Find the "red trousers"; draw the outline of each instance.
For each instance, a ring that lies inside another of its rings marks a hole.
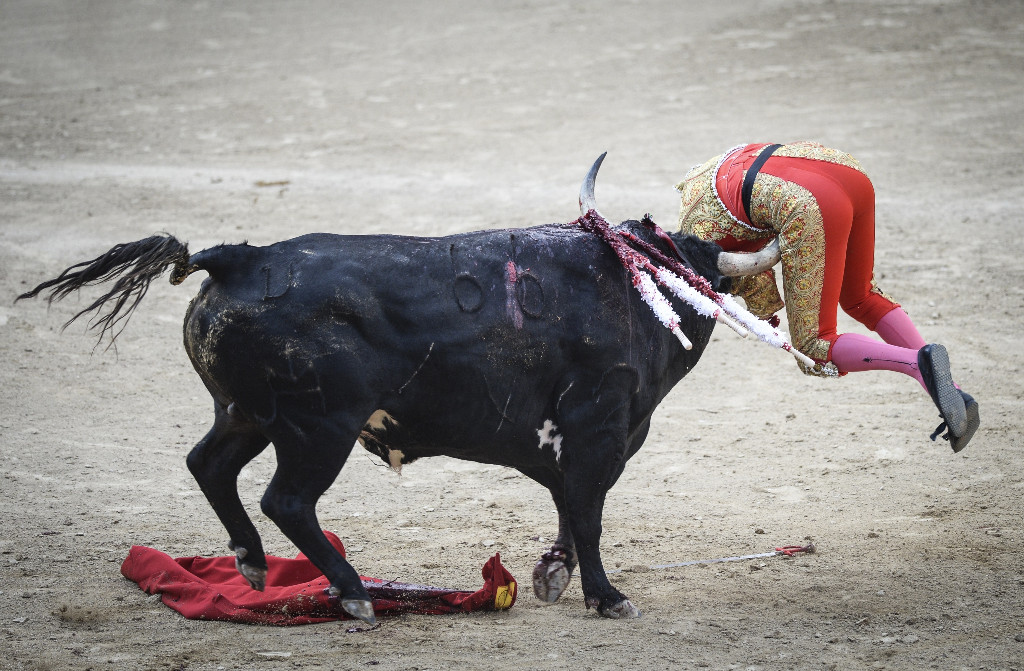
[[[879,292],[873,282],[875,197],[871,181],[865,174],[853,168],[825,161],[772,155],[759,171],[799,185],[810,192],[821,215],[825,241],[825,258],[818,319],[818,338],[834,344],[837,337],[837,306],[850,316],[873,331],[881,318],[899,305]],[[719,191],[726,208],[745,221],[740,197],[741,180],[730,180],[732,187]],[[777,232],[783,233],[784,222],[770,222]],[[784,272],[782,282],[794,282],[802,279],[786,277]],[[791,312],[800,306],[786,306]]]

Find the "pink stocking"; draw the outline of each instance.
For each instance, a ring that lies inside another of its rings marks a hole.
[[[890,344],[917,350],[927,344],[906,312],[897,307],[884,315],[876,325],[874,329],[885,342]]]
[[[911,376],[924,386],[917,364],[917,350],[881,342],[870,337],[853,333],[846,333],[840,335],[833,345],[831,351],[831,360],[842,373],[872,370],[888,370],[902,373]]]

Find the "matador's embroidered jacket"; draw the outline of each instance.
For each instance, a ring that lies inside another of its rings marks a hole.
[[[719,189],[728,188],[738,196],[746,171],[765,144],[740,146],[691,169],[676,187],[681,194],[680,231],[717,242],[728,251],[757,251],[777,236],[780,243],[785,304],[779,294],[773,270],[734,280],[734,293],[743,298],[751,312],[766,319],[788,304],[787,313],[793,345],[819,362],[827,362],[830,343],[817,337],[824,269],[825,242],[821,213],[811,192],[798,184],[761,172],[754,182],[750,203],[751,222],[740,206],[730,211],[723,202]],[[798,142],[781,146],[772,156],[803,158],[840,164],[864,172],[858,161],[846,153],[811,142]],[[739,197],[726,198],[738,204]]]

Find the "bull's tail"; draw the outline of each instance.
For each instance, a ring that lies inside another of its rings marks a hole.
[[[65,323],[64,328],[85,314],[95,311],[96,315],[89,325],[89,329],[99,329],[100,341],[108,333],[112,343],[124,328],[132,313],[146,293],[152,281],[161,275],[172,265],[171,283],[178,284],[199,267],[191,263],[187,245],[170,235],[160,234],[133,242],[117,245],[97,258],[70,266],[57,277],[40,284],[30,291],[20,295],[17,300],[34,297],[49,289],[48,303],[58,300],[79,289],[118,278],[110,291],[100,297]]]

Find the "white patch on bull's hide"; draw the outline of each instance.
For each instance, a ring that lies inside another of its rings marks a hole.
[[[398,422],[384,410],[378,409],[372,413],[369,419],[367,419],[358,438],[359,443],[365,448],[367,438],[374,438],[373,432],[382,433],[386,431],[384,421],[387,420],[393,425],[398,425]]]
[[[400,450],[389,448],[388,455],[390,466],[396,473],[401,474],[402,464],[402,458],[404,457],[404,453]]]
[[[364,430],[368,429],[377,430],[384,430],[385,426],[384,421],[386,419],[393,424],[397,426],[398,422],[384,410],[379,409],[374,411],[364,425]]]
[[[387,450],[387,460],[390,466],[395,472],[400,474],[402,466],[402,460],[405,455],[401,450],[393,449],[386,445],[388,426],[396,427],[400,424],[392,416],[382,409],[378,409],[372,413],[365,423],[358,439],[359,443],[366,449],[368,440],[372,441],[375,445]],[[372,449],[370,451],[378,454],[383,458],[383,454]]]
[[[562,436],[556,432],[558,428],[556,424],[551,420],[545,420],[544,425],[537,431],[539,439],[539,443],[538,448],[542,450],[546,447],[550,447],[553,451],[557,463],[560,459]]]

